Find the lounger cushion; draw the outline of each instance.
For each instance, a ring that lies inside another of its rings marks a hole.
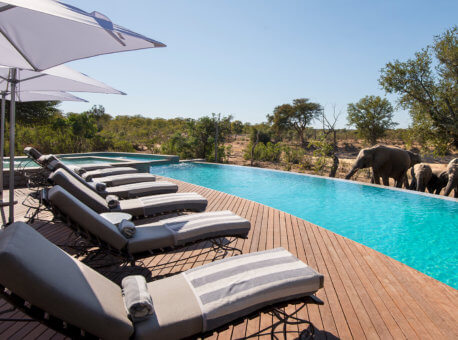
[[[147,173],[133,173],[131,174],[124,174],[108,176],[101,177],[97,178],[93,178],[92,181],[97,182],[103,182],[109,187],[113,186],[117,186],[134,183],[145,182],[151,182],[156,180],[156,177],[154,175]]]
[[[129,241],[127,248],[130,254],[134,254],[152,250],[176,246],[181,246],[188,243],[204,239],[229,236],[245,237],[248,233],[250,229],[250,222],[247,220],[229,211],[220,211],[186,215],[151,223],[136,226],[136,233]]]
[[[83,329],[97,336],[109,339],[127,339],[133,334],[134,329],[125,309],[120,287],[95,271],[71,257],[23,222],[17,222],[0,232],[0,282],[20,297],[41,309],[46,311],[58,318]]]
[[[120,210],[130,214],[133,216],[152,216],[159,213],[181,210],[200,211],[204,211],[208,202],[204,197],[196,193],[178,193],[157,195],[149,196],[126,200],[120,200]]]
[[[93,180],[91,179],[96,178],[107,176],[109,176],[123,174],[129,174],[138,173],[138,170],[134,168],[130,167],[110,167],[112,168],[100,169],[91,171],[87,171],[81,174],[80,173],[81,177],[87,181]]]
[[[170,193],[174,193],[178,191],[178,186],[174,183],[166,181],[157,181],[153,182],[145,182],[135,183],[106,188],[105,191],[108,194],[113,194],[117,196],[122,199],[132,198],[152,195]]]
[[[323,276],[312,269],[283,248],[277,248],[272,250],[231,257],[192,269],[172,277],[148,283],[148,287],[152,297],[155,313],[146,320],[135,324],[136,333],[134,338],[143,339],[176,339],[191,336],[214,329],[229,322],[249,314],[266,306],[313,294],[323,286]]]
[[[135,323],[135,339],[149,340],[158,339],[180,339],[193,334],[197,334],[201,332],[203,323],[201,310],[196,297],[191,288],[182,275],[176,275],[168,278],[155,281],[148,283],[148,288],[153,301],[154,313],[146,320]]]
[[[127,243],[127,239],[120,232],[117,227],[91,209],[86,206],[80,201],[74,197],[62,187],[56,185],[48,191],[48,200],[54,205],[64,214],[69,217],[79,225],[111,246],[119,250],[123,249]]]

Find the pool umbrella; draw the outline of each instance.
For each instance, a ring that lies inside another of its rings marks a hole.
[[[11,84],[10,125],[10,153],[11,163],[14,164],[14,118],[17,72],[17,68],[40,71],[70,61],[98,55],[124,51],[166,46],[164,44],[136,33],[112,23],[109,18],[98,12],[87,13],[75,7],[60,2],[49,0],[2,0],[0,4],[0,48],[2,52],[0,58],[0,64],[12,68],[8,80]],[[14,222],[14,170],[10,177],[10,222]]]

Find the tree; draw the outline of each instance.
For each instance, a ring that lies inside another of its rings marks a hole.
[[[405,109],[409,109],[412,119],[412,127],[414,132],[419,138],[436,146],[453,146],[458,149],[458,119],[457,115],[458,101],[458,27],[454,26],[441,35],[435,36],[433,45],[427,47],[416,53],[414,58],[403,62],[396,60],[387,64],[381,71],[379,82],[387,93],[394,93],[399,94],[398,105]]]
[[[48,123],[54,117],[61,116],[62,114],[60,110],[56,107],[61,103],[57,101],[39,101],[37,102],[16,102],[16,122],[24,125],[31,126],[39,124],[40,125]],[[7,101],[6,112],[9,112],[9,101]],[[6,119],[9,119],[9,115],[7,115]]]
[[[231,132],[231,124],[232,116],[223,117],[217,121],[215,120],[215,116],[211,117],[205,116],[195,120],[190,120],[188,123],[188,127],[187,131],[190,138],[190,144],[195,150],[195,156],[201,158],[210,159],[214,159],[211,151],[215,141],[216,126],[218,126],[218,145],[224,143],[225,139]],[[221,158],[224,156],[220,153]]]
[[[290,129],[294,129],[300,139],[302,147],[306,148],[308,145],[306,134],[307,129],[311,122],[318,117],[322,111],[321,105],[317,103],[309,102],[309,99],[303,98],[293,100],[293,104],[284,104],[276,107],[274,110],[272,115],[267,115],[268,120],[272,125],[273,129],[277,132],[284,132]]]
[[[320,137],[316,143],[317,149],[314,153],[325,161],[325,157],[331,157],[333,162],[330,171],[329,177],[335,177],[339,164],[339,159],[337,155],[338,148],[337,141],[337,132],[335,128],[337,122],[341,113],[342,112],[336,113],[336,108],[334,105],[333,111],[333,115],[332,120],[325,115],[324,110],[322,111],[320,119],[322,124],[322,131]]]
[[[398,124],[392,121],[393,113],[393,107],[387,99],[376,96],[366,96],[356,103],[352,103],[348,104],[347,112],[348,114],[347,118],[349,126],[355,126],[358,132],[359,136],[367,141],[372,145],[375,145],[380,137],[384,136],[386,130],[392,128]]]
[[[243,123],[239,120],[236,120],[231,123],[231,130],[233,134],[238,135],[242,133],[244,128],[244,127]]]

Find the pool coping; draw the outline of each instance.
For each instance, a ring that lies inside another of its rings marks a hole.
[[[360,182],[356,181],[348,180],[340,178],[336,178],[310,174],[293,172],[289,171],[282,170],[257,167],[246,166],[233,164],[227,164],[217,163],[202,161],[185,160],[178,163],[196,163],[217,165],[238,167],[245,168],[253,168],[262,170],[267,171],[271,171],[283,173],[292,174],[300,176],[305,176],[338,181],[347,183],[351,183],[357,185],[367,186],[389,190],[398,191],[433,198],[456,202],[458,203],[458,198],[447,196],[433,194],[424,192],[420,192],[412,190],[376,184]]]

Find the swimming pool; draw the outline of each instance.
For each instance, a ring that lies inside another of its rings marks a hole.
[[[337,180],[258,168],[198,163],[182,163],[177,164],[152,167],[152,173],[185,181],[249,199],[284,211],[326,228],[379,251],[453,287],[458,289],[458,254],[456,247],[458,240],[458,205],[456,201],[441,199],[413,193],[359,184],[355,182]]]

